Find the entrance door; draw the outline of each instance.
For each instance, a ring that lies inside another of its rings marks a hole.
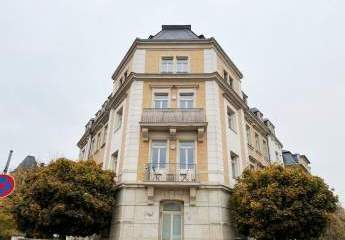
[[[182,240],[183,225],[183,220],[182,207],[181,203],[175,202],[166,202],[162,204],[161,225],[161,240]]]

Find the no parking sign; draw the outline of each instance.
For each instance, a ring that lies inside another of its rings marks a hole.
[[[14,178],[12,176],[5,174],[0,174],[0,198],[4,198],[8,196],[14,191],[15,183]]]

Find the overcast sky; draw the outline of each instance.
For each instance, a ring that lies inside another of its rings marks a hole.
[[[14,149],[12,169],[28,154],[34,155],[44,162],[59,156],[76,158],[78,154],[76,145],[88,120],[99,108],[111,91],[112,82],[111,75],[136,37],[145,38],[159,31],[162,24],[191,24],[194,31],[207,37],[215,37],[244,75],[242,87],[249,97],[249,105],[258,107],[275,125],[278,136],[286,149],[306,154],[311,161],[312,172],[324,178],[329,185],[333,187],[345,204],[345,162],[344,153],[345,131],[345,25],[345,0],[291,0],[287,1],[269,0],[254,1],[238,0],[181,0],[169,1],[147,0],[127,1],[107,0],[0,0],[0,169],[4,167],[9,149]]]

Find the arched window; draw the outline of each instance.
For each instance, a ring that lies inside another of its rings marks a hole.
[[[182,240],[183,228],[183,207],[182,203],[178,202],[170,201],[166,201],[168,202],[162,202],[161,207],[161,217],[160,221],[161,229],[161,240]]]

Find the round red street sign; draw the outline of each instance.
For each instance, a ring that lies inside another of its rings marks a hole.
[[[4,198],[8,196],[14,191],[15,183],[14,178],[12,176],[4,174],[0,174],[0,198]]]

